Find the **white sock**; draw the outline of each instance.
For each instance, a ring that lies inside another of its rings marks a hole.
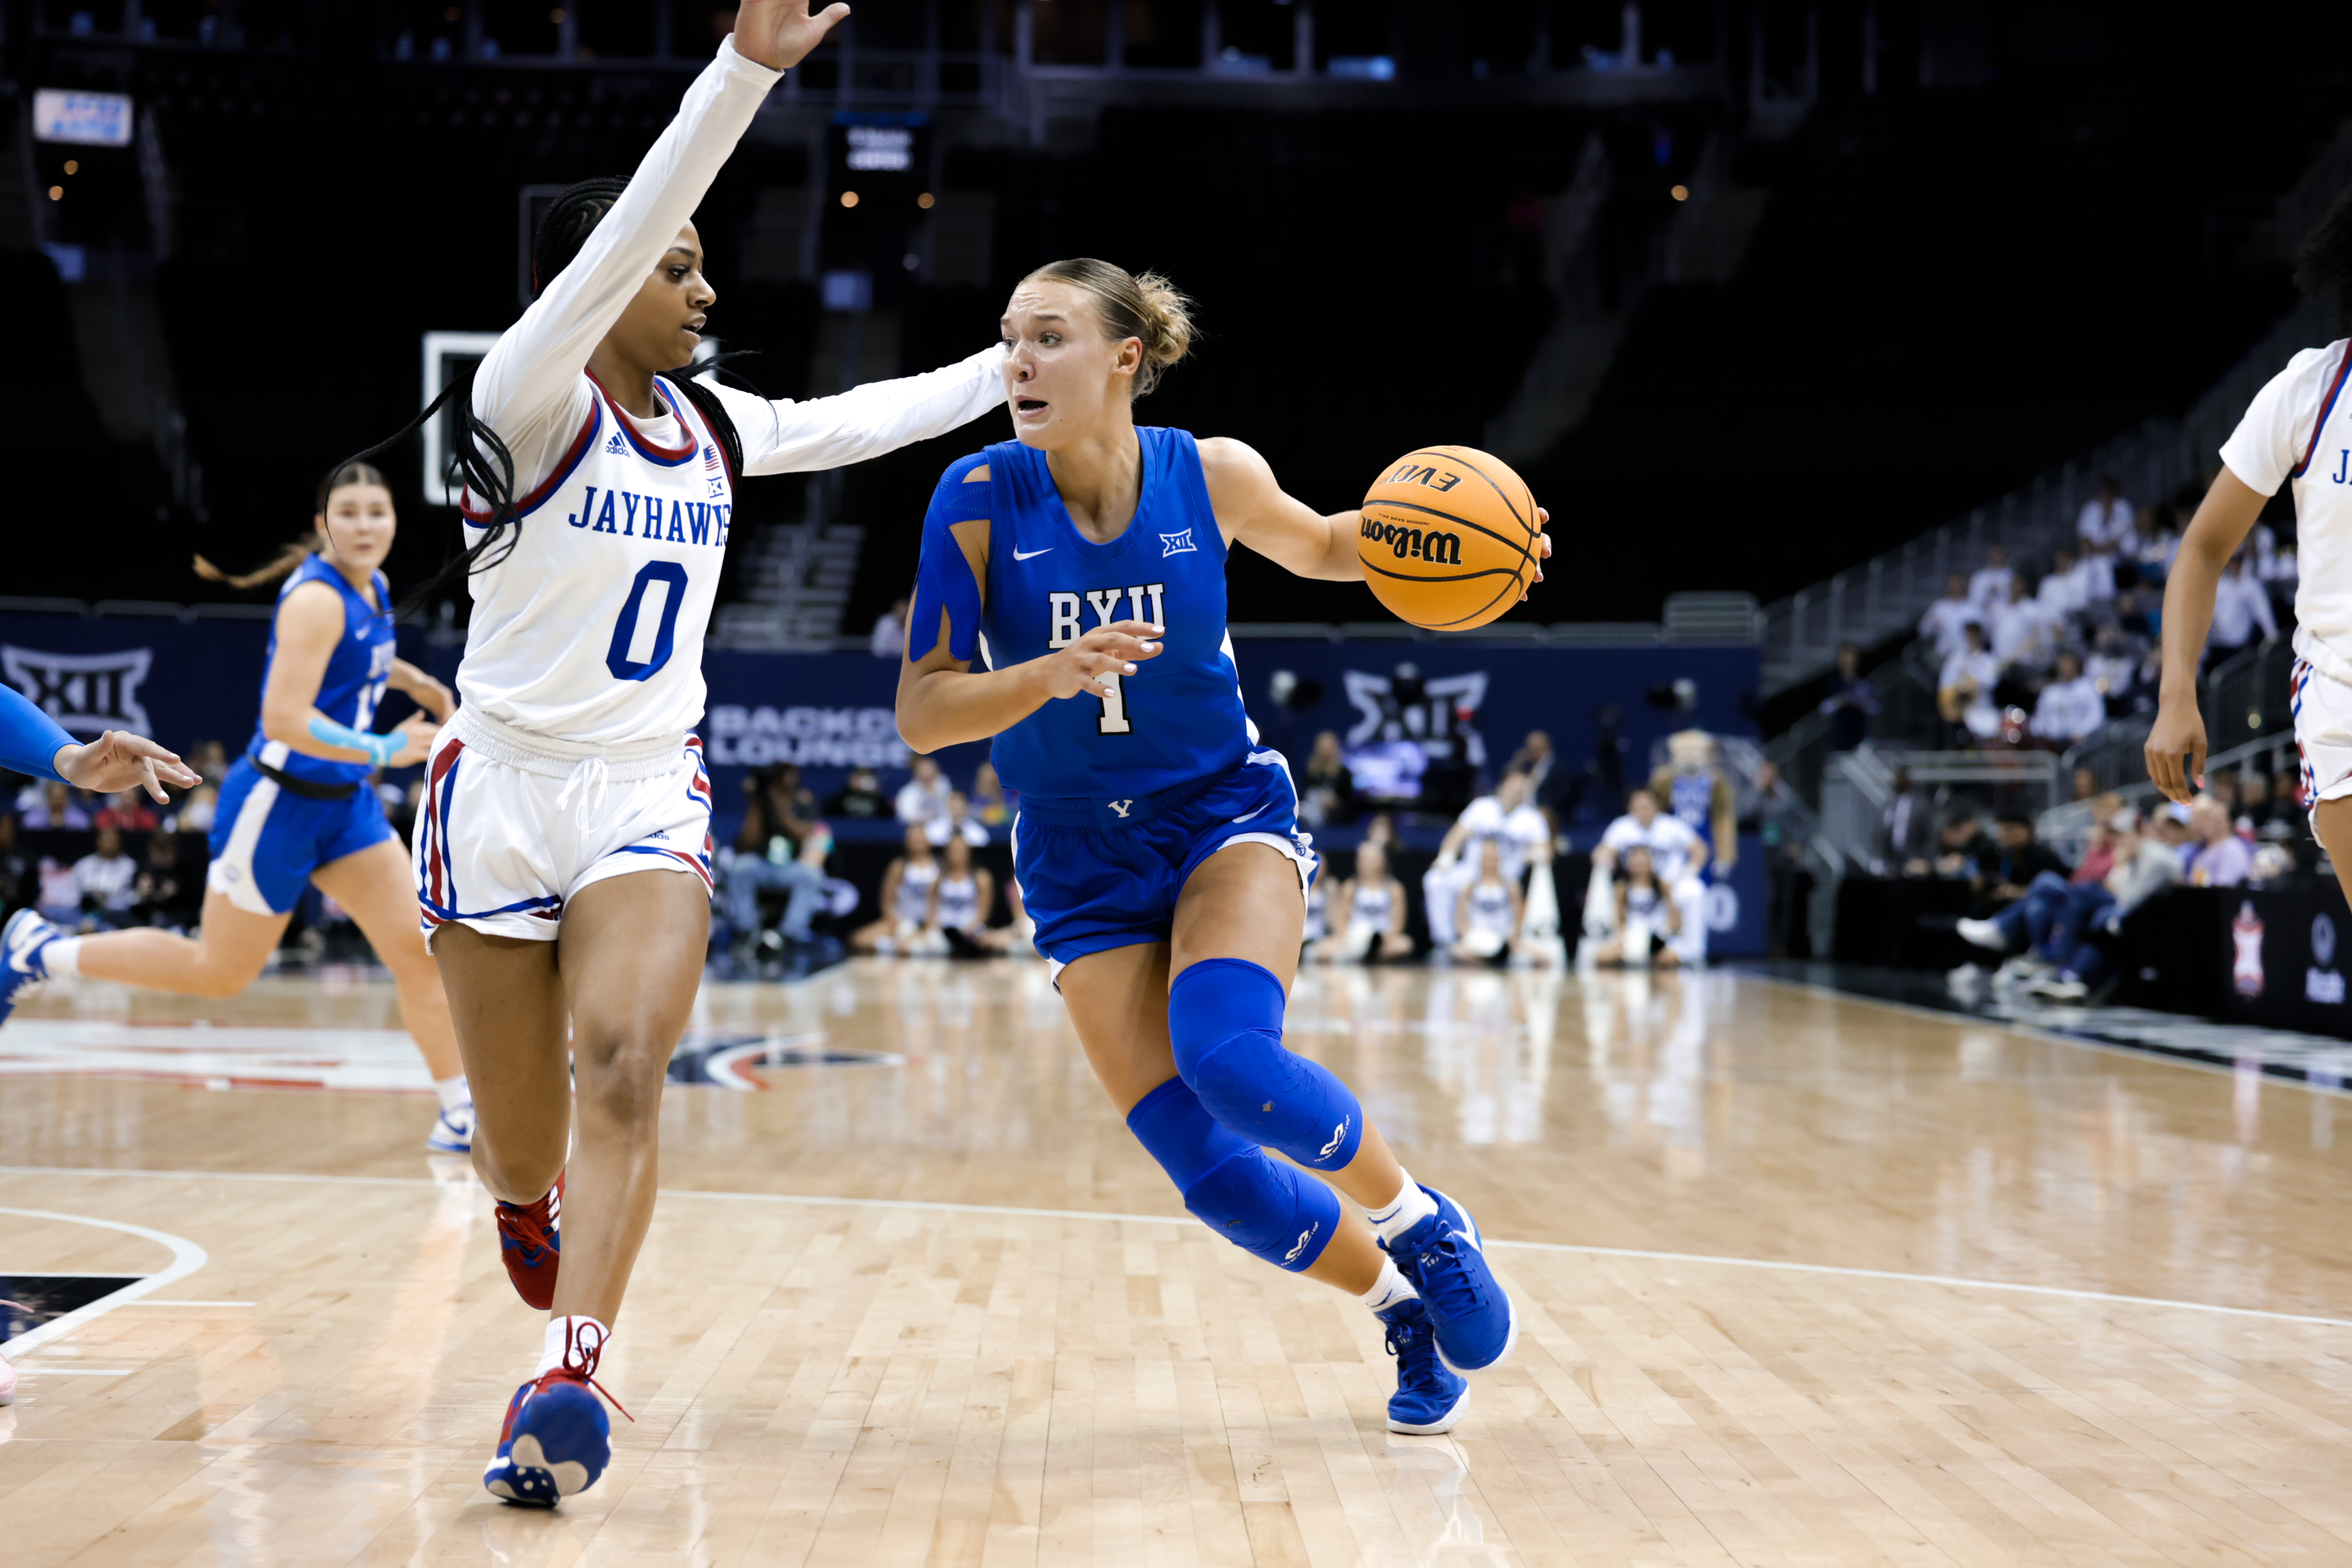
[[[563,1365],[576,1330],[580,1349],[583,1352],[593,1347],[600,1347],[609,1340],[611,1331],[599,1321],[583,1314],[551,1317],[546,1326],[541,1357],[533,1375],[539,1376]]]
[[[1383,1241],[1393,1242],[1422,1220],[1437,1212],[1435,1203],[1414,1181],[1408,1171],[1403,1173],[1402,1191],[1389,1204],[1365,1210],[1366,1216]]]
[[[446,1111],[471,1104],[470,1089],[466,1077],[462,1072],[451,1078],[435,1080],[435,1087],[443,1110]]]
[[[1402,1274],[1393,1258],[1384,1258],[1381,1272],[1372,1288],[1360,1298],[1372,1311],[1379,1312],[1395,1305],[1398,1301],[1417,1297],[1417,1290]]]
[[[41,952],[41,962],[48,978],[59,978],[79,975],[79,956],[83,939],[79,937],[61,937],[49,942]]]

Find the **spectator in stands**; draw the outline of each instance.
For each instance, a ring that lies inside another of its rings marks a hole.
[[[2100,695],[2106,718],[2122,717],[2132,710],[2129,704],[2140,658],[2145,650],[2137,648],[2119,626],[2112,625],[2101,627],[2093,640],[2091,652],[2083,666],[2084,673]]]
[[[2063,859],[2035,837],[2032,818],[2021,812],[2003,812],[1996,826],[1996,854],[1982,893],[2001,907],[1988,918],[1962,919],[1957,928],[1964,941],[2000,952],[2045,938],[2054,911],[2063,905],[2074,883]]]
[[[2131,530],[2136,516],[2132,505],[2122,498],[2116,479],[2112,476],[2102,477],[2096,495],[2084,505],[2077,521],[2077,532],[2086,552],[2105,552],[2116,548]]]
[[[1969,596],[1980,616],[1989,614],[1994,605],[2007,601],[2017,580],[2015,574],[2008,563],[2004,547],[1997,544],[1988,548],[1986,564],[1970,577]]]
[[[2101,882],[2112,868],[2115,856],[2116,836],[2111,824],[2124,809],[2120,797],[2111,792],[2095,797],[2093,807],[2093,828],[2084,854],[2068,879],[2074,883]]]
[[[918,755],[912,762],[909,780],[898,793],[894,812],[900,822],[927,826],[947,814],[950,788],[934,758]]]
[[[1945,595],[1931,604],[1920,621],[1919,636],[1931,640],[1938,659],[1947,659],[1966,648],[1965,627],[1970,621],[1980,618],[1980,613],[1970,593],[1969,578],[1957,573],[1948,575]]]
[[[155,813],[150,808],[143,790],[134,788],[104,797],[104,804],[95,815],[92,824],[99,827],[112,826],[123,832],[152,832],[160,824]]]
[[[75,800],[67,784],[52,780],[43,787],[38,803],[23,813],[23,826],[29,830],[88,830],[91,826],[90,815]]]
[[[1897,767],[1893,779],[1893,794],[1882,819],[1879,852],[1880,866],[1893,874],[1903,876],[1925,876],[1935,837],[1931,805],[1927,795],[1914,782],[1907,769]]]
[[[2244,883],[2252,870],[2254,852],[2252,844],[2237,836],[2229,809],[2216,795],[2210,793],[2199,795],[2191,805],[2190,844],[2183,858],[2184,876],[2190,884],[2202,887],[2234,887]]]
[[[2099,793],[2095,771],[2087,766],[2078,766],[2072,773],[2070,784],[2070,801],[2080,802],[2094,799]]]
[[[1767,884],[1767,922],[1768,957],[1810,956],[1811,946],[1801,916],[1804,889],[1809,880],[1804,868],[1804,844],[1799,831],[1801,803],[1782,777],[1778,763],[1767,759],[1757,769],[1752,822],[1763,856]]]
[[[781,763],[754,773],[765,794],[772,828],[796,845],[806,836],[820,812],[814,795],[803,784],[801,770],[793,763]]]
[[[2051,624],[2062,626],[2087,608],[2090,596],[2087,582],[2073,552],[2062,547],[2053,552],[2052,564],[2036,589],[2035,599]]]
[[[2011,578],[2006,601],[1993,606],[1988,616],[1990,649],[2003,668],[2037,671],[2047,664],[2055,641],[2055,625],[2040,603],[2028,593],[2022,579]]]
[[[747,957],[763,937],[758,896],[765,889],[793,889],[796,881],[791,871],[797,842],[777,821],[775,802],[756,773],[743,779],[745,812],[730,856],[720,868],[719,899],[740,956]]]
[[[1358,847],[1353,875],[1337,889],[1329,905],[1329,919],[1336,929],[1315,956],[1325,962],[1382,962],[1409,957],[1413,947],[1406,930],[1408,913],[1403,885],[1390,874],[1383,847],[1369,839]]]
[[[1836,667],[1820,710],[1830,717],[1828,745],[1832,752],[1849,752],[1859,749],[1868,738],[1870,721],[1880,707],[1874,686],[1859,668],[1860,649],[1850,642],[1839,647]]]
[[[2240,834],[2250,838],[2261,837],[2273,819],[2273,797],[2272,781],[2268,775],[2250,768],[2240,779],[2235,827]]]
[[[2145,586],[2161,586],[2168,576],[2179,545],[2179,534],[2170,527],[2170,512],[2144,508],[2137,515],[2132,534],[2124,542],[2118,556],[2132,564],[2137,583]]]
[[[2055,971],[2034,981],[2030,988],[2037,994],[2057,1001],[2080,1001],[2105,980],[2110,959],[2100,940],[2117,931],[2124,918],[2160,889],[2180,879],[2180,858],[2176,849],[2165,841],[2160,816],[2158,836],[2137,831],[2126,812],[2113,824],[2116,839],[2116,863],[2103,884],[2076,884],[2041,949]]]
[[[217,786],[225,781],[230,769],[231,761],[223,743],[217,740],[205,740],[191,747],[185,763],[205,781]]]
[[[175,831],[207,835],[214,825],[217,812],[218,786],[210,783],[199,784],[186,795],[174,815],[172,825]],[[408,818],[414,820],[413,799],[408,811]],[[413,796],[418,786],[412,784],[408,793]]]
[[[950,791],[946,812],[926,824],[926,834],[934,847],[940,847],[959,839],[972,847],[985,847],[991,840],[990,829],[973,816],[969,798],[961,792]]]
[[[74,864],[43,856],[37,865],[38,889],[35,905],[45,921],[63,931],[79,931],[84,921],[80,889]]]
[[[830,816],[870,820],[892,815],[892,802],[882,793],[875,769],[858,766],[848,772],[842,789],[824,803],[824,810]]]
[[[906,642],[906,622],[909,607],[908,600],[903,597],[893,602],[892,607],[876,620],[869,637],[869,650],[873,657],[896,660],[900,658]]]
[[[1458,938],[1454,917],[1463,890],[1481,875],[1480,846],[1492,843],[1499,847],[1501,873],[1517,888],[1530,861],[1549,856],[1551,836],[1549,821],[1531,803],[1531,784],[1527,773],[1515,771],[1505,773],[1493,794],[1472,801],[1449,828],[1422,883],[1433,951],[1450,951]]]
[[[1947,659],[1938,679],[1937,706],[1954,744],[1964,743],[1967,739],[1986,740],[1999,733],[2001,721],[1992,696],[2000,679],[2000,664],[1989,647],[1983,624],[1971,620],[1965,628],[1967,645],[1963,651]]]
[[[1324,730],[1318,734],[1302,775],[1300,816],[1310,826],[1340,826],[1351,822],[1357,814],[1354,784],[1335,731]]]
[[[2264,646],[2276,642],[2280,635],[2265,586],[2248,574],[2248,556],[2242,550],[2230,560],[2216,585],[2214,607],[2200,675],[2209,674],[2214,666],[2254,645],[2258,636]]]
[[[1390,813],[1381,812],[1373,816],[1366,826],[1363,843],[1381,845],[1384,849],[1393,847],[1399,839],[1393,816]]]
[[[1528,774],[1531,801],[1540,803],[1551,771],[1557,759],[1549,732],[1539,729],[1528,731],[1518,749],[1506,765],[1506,772],[1517,771]]]
[[[2070,650],[2058,655],[2056,675],[2041,691],[2032,720],[2032,731],[2035,739],[2060,749],[2090,735],[2106,723],[2105,702],[2095,683],[2083,673],[2080,658]]]
[[[1985,832],[1979,807],[1965,804],[1956,806],[1939,831],[1937,855],[1932,864],[1933,874],[1938,878],[1969,881],[1975,887],[1984,887],[1991,876],[2000,853],[1995,840]]]
[[[1018,810],[1017,795],[1007,790],[991,762],[982,762],[975,772],[971,813],[982,825],[991,829],[1008,828]]]
[[[0,919],[31,903],[36,890],[30,862],[18,845],[18,823],[15,816],[0,812]]]
[[[755,947],[780,949],[787,943],[805,944],[813,941],[812,921],[824,906],[825,862],[832,847],[832,833],[821,819],[806,823],[797,842],[781,832],[769,836],[761,853],[748,853],[740,847],[722,884],[728,922],[743,957]],[[778,929],[764,931],[759,906],[759,893],[771,889],[789,894]]]
[[[85,931],[106,930],[123,923],[135,900],[136,862],[123,850],[121,829],[110,826],[97,830],[95,848],[72,867],[80,909],[84,917],[80,928]]]
[[[176,835],[157,831],[151,836],[146,864],[140,870],[134,881],[131,923],[183,931],[198,921],[203,890],[200,879],[184,874],[180,865]]]

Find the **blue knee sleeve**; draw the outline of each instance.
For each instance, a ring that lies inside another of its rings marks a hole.
[[[1244,960],[1219,958],[1196,963],[1176,978],[1170,994],[1170,1027],[1177,1069],[1211,1113],[1224,1126],[1260,1145],[1276,1149],[1307,1169],[1337,1171],[1352,1162],[1360,1142],[1363,1117],[1353,1093],[1329,1070],[1285,1048],[1282,1040],[1286,994],[1278,979],[1264,967]]]
[[[1270,1159],[1262,1149],[1219,1124],[1181,1078],[1161,1085],[1135,1107],[1127,1119],[1131,1131],[1177,1184],[1188,1210],[1237,1247],[1294,1273],[1314,1265],[1335,1233],[1342,1213],[1338,1196],[1320,1181]]]

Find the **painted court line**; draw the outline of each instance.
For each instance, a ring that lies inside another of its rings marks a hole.
[[[136,1236],[166,1247],[173,1255],[173,1262],[163,1269],[37,1327],[26,1334],[5,1342],[11,1360],[70,1333],[110,1311],[172,1284],[203,1268],[209,1260],[205,1249],[185,1238],[144,1226],[71,1214],[0,1206],[0,1215],[102,1228]]]
[[[1776,1260],[1506,1239],[1488,1237],[1485,1244],[1497,1248],[1779,1271],[1972,1289],[1990,1289],[2063,1300],[2174,1309],[2218,1315],[2351,1329],[2352,1320],[2041,1285]],[[664,1189],[657,1194],[664,1199],[904,1210],[1183,1226],[1198,1225],[1192,1216],[963,1204],[938,1201]],[[294,1173],[177,1172],[69,1167],[0,1166],[0,1174],[339,1184],[438,1188],[446,1184],[428,1178],[308,1176]],[[80,1310],[94,1315],[146,1290],[135,1286]],[[39,1216],[108,1226],[172,1243],[163,1233],[62,1215]],[[181,1278],[192,1268],[151,1277],[144,1288]],[[62,1317],[36,1334],[69,1321]],[[0,1209],[0,1213],[36,1214],[32,1211]]]

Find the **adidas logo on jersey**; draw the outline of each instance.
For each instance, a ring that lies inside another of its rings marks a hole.
[[[604,449],[607,454],[617,455],[625,455],[628,449],[625,437],[616,430],[608,438]]]

